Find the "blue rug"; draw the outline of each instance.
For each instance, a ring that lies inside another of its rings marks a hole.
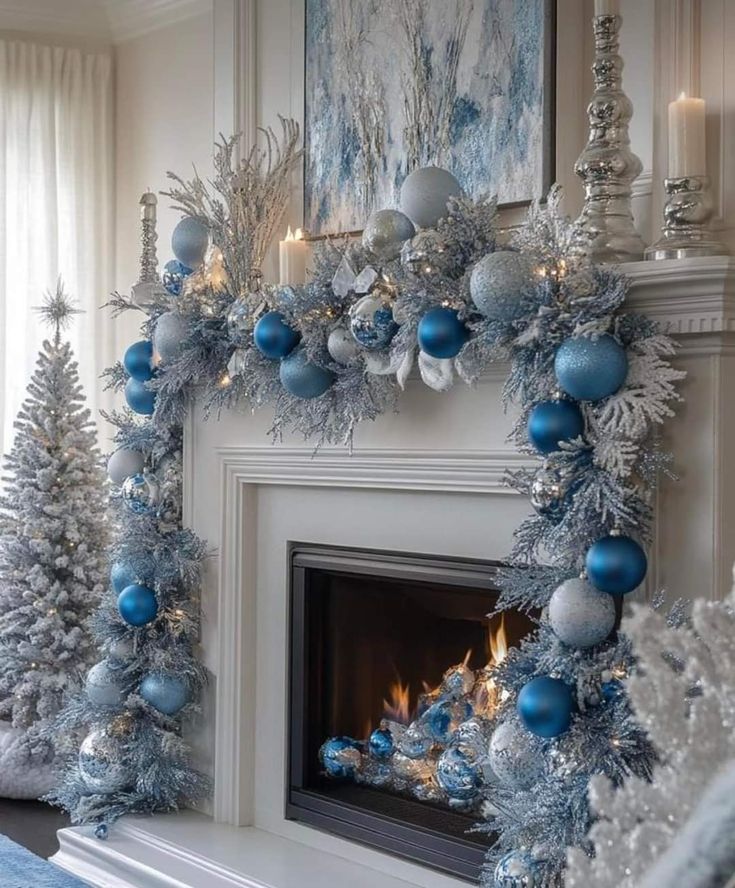
[[[5,888],[90,888],[87,884],[80,881],[49,862],[35,855],[0,833],[0,887]]]

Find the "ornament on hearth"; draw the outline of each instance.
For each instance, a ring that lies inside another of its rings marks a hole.
[[[613,598],[605,592],[601,592],[583,578],[570,578],[560,585],[553,593],[549,602],[548,611],[549,622],[554,633],[564,644],[579,648],[588,648],[600,643],[606,639],[614,627],[616,618],[616,610]]]
[[[617,534],[612,534],[595,542],[588,551],[586,557],[586,570],[592,585],[603,592],[612,595],[623,595],[633,591],[642,583],[647,571],[647,558],[641,546],[632,538]]]
[[[186,340],[189,335],[189,323],[183,315],[175,311],[169,311],[160,315],[156,322],[153,337],[154,350],[162,362],[166,363],[177,359],[181,354],[184,348]]]
[[[536,861],[531,854],[526,851],[511,851],[504,855],[497,864],[494,874],[495,888],[536,888],[541,885],[539,869]]]
[[[562,518],[570,499],[574,484],[574,473],[570,468],[556,466],[546,462],[537,469],[530,483],[529,492],[530,503],[536,512],[552,521],[558,521]]]
[[[173,231],[171,242],[172,250],[176,258],[185,266],[191,269],[196,269],[203,263],[209,243],[209,232],[206,226],[200,221],[191,217],[185,217],[178,222]]]
[[[161,713],[172,717],[188,703],[190,696],[189,687],[184,679],[172,673],[158,672],[146,675],[143,679],[140,686],[140,696]]]
[[[618,391],[625,382],[628,371],[628,359],[624,348],[608,333],[595,338],[585,337],[575,337],[565,340],[557,350],[554,365],[556,377],[560,387],[568,395],[576,400],[597,401],[608,397]]]
[[[471,801],[478,796],[483,783],[483,772],[480,758],[477,753],[471,746],[458,745],[447,748],[440,756],[436,768],[436,779],[439,785],[450,798],[461,801]]]
[[[450,258],[448,254],[444,237],[434,229],[427,229],[418,232],[411,240],[405,242],[401,250],[400,256],[402,265],[410,272],[418,277],[425,277],[446,272],[450,263]]]
[[[108,794],[122,790],[135,781],[126,761],[125,738],[114,736],[106,729],[99,728],[91,731],[81,743],[78,758],[80,776],[91,793]]]
[[[498,725],[493,732],[488,749],[488,759],[491,769],[502,783],[518,789],[526,789],[534,785],[544,773],[544,755],[541,741],[534,735],[527,731],[516,718],[509,718]]]
[[[472,300],[480,313],[489,320],[510,323],[518,318],[523,310],[522,296],[535,282],[535,264],[529,256],[517,252],[502,250],[484,256],[473,268],[470,279],[470,292]]]
[[[110,480],[115,484],[121,485],[128,477],[142,472],[144,467],[145,462],[143,454],[138,451],[127,448],[121,448],[110,455],[107,465],[107,473]]]
[[[255,325],[253,333],[253,340],[256,347],[267,359],[278,360],[287,357],[297,346],[301,338],[300,334],[289,325],[284,315],[277,311],[269,311],[262,315]]]
[[[342,736],[330,738],[320,747],[319,755],[326,772],[332,777],[342,778],[354,776],[361,766],[362,760],[360,744],[352,738]]]
[[[87,697],[94,704],[106,706],[119,706],[125,698],[125,693],[122,669],[113,667],[108,660],[103,660],[91,667],[87,675],[85,686]]]
[[[545,455],[560,450],[560,445],[571,441],[583,435],[585,430],[585,421],[581,410],[577,404],[572,401],[563,398],[559,398],[541,402],[533,407],[528,417],[527,430],[530,443],[535,447],[538,452]]]
[[[160,501],[160,489],[157,479],[149,473],[138,473],[125,479],[121,489],[122,499],[131,512],[138,515],[155,515]]]
[[[526,683],[518,694],[517,711],[525,727],[538,736],[547,739],[556,737],[566,732],[569,728],[574,707],[574,701],[571,689],[563,680],[547,676],[539,676]]]
[[[313,399],[321,396],[330,388],[335,379],[334,374],[326,368],[310,361],[305,348],[301,345],[281,361],[279,372],[280,381],[284,388],[293,396],[302,399]]]
[[[387,209],[374,212],[369,218],[365,226],[362,237],[362,246],[382,262],[387,262],[397,258],[405,241],[413,237],[415,233],[415,228],[408,216],[397,210]]]
[[[156,618],[158,611],[158,603],[154,590],[142,584],[134,583],[124,588],[118,597],[118,611],[125,622],[132,626],[140,627],[151,622]]]
[[[417,338],[420,349],[431,357],[438,359],[445,359],[452,358],[459,354],[469,337],[469,331],[463,321],[459,319],[458,310],[448,307],[436,307],[426,312],[418,323]]]
[[[392,733],[386,728],[378,728],[371,733],[368,742],[368,748],[370,753],[374,758],[381,759],[389,759],[393,754],[395,750],[395,746]]]
[[[334,361],[345,366],[349,365],[358,359],[360,352],[360,347],[349,329],[343,325],[339,325],[330,332],[327,343],[327,350]]]
[[[152,365],[153,355],[153,348],[152,343],[148,340],[141,340],[129,346],[124,355],[123,360],[123,365],[128,374],[134,379],[140,382],[145,382],[151,379],[153,375]]]
[[[185,265],[176,259],[172,259],[165,264],[162,276],[162,282],[164,287],[169,294],[175,297],[180,296],[183,284],[186,277],[193,273],[193,269]]]
[[[462,189],[457,179],[447,170],[434,166],[430,166],[415,169],[405,178],[400,190],[400,203],[401,209],[413,223],[421,228],[434,228],[441,219],[445,217],[450,199],[462,196]]]
[[[393,308],[390,299],[383,290],[377,290],[362,297],[350,308],[349,315],[350,331],[355,341],[363,348],[369,350],[378,350],[387,348],[398,329],[393,313]]]

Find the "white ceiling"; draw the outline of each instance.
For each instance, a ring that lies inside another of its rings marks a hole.
[[[0,30],[41,32],[47,35],[57,34],[66,36],[75,35],[115,42],[130,38],[170,23],[211,9],[212,0],[0,0]]]

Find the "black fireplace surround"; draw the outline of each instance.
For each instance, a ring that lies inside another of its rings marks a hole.
[[[479,560],[291,543],[288,554],[290,566],[290,641],[289,767],[285,817],[474,882],[493,836],[468,832],[479,817],[349,781],[336,780],[323,774],[318,751],[326,739],[340,734],[362,739],[380,722],[383,699],[396,675],[418,695],[423,682],[437,686],[445,669],[461,661],[472,648],[469,665],[478,669],[487,662],[488,613],[492,611],[499,595],[494,579],[498,564]],[[507,615],[505,628],[510,645],[515,644],[533,627],[530,620],[520,612]]]

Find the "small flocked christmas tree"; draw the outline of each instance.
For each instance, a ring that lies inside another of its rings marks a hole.
[[[71,346],[60,335],[77,312],[59,284],[38,312],[54,329],[53,339],[44,342],[17,422],[15,444],[6,460],[0,508],[0,720],[0,794],[15,797],[37,797],[51,788],[57,751],[47,727],[70,693],[78,688],[93,657],[93,645],[84,623],[98,603],[104,585],[107,541],[105,484],[93,424],[86,406]]]

